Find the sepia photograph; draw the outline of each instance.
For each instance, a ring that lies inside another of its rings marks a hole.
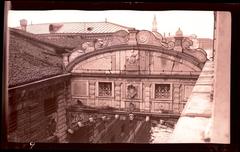
[[[230,74],[231,34],[231,13],[220,11],[172,10],[147,11],[135,10],[9,10],[7,17],[7,38],[8,42],[7,77],[7,138],[8,142],[21,143],[139,143],[143,144],[194,143],[207,143],[230,144]]]

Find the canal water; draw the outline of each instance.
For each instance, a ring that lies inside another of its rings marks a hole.
[[[72,135],[69,136],[69,143],[79,143],[166,143],[168,139],[172,133],[174,129],[175,124],[177,120],[170,119],[160,120],[162,119],[145,121],[145,119],[138,119],[130,120],[124,116],[122,119],[117,119],[111,118],[105,121],[101,121],[98,123],[94,123],[88,126],[84,126],[75,131]]]
[[[152,120],[148,122],[144,122],[141,127],[137,132],[134,140],[132,141],[135,143],[166,143],[168,139],[172,133],[173,132],[176,121],[177,120],[170,121],[162,120],[158,121],[154,120]]]
[[[174,129],[175,128],[164,125],[161,125],[159,122],[156,126],[156,124],[152,124],[150,132],[151,138],[149,141],[149,143],[166,143],[168,139],[172,133]]]

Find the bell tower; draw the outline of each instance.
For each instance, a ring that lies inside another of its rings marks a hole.
[[[152,32],[157,32],[157,25],[156,16],[155,14],[153,19],[152,26]]]

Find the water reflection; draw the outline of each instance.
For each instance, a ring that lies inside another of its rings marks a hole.
[[[172,128],[166,125],[160,124],[162,123],[150,123],[152,124],[150,132],[151,136],[149,143],[163,143],[167,142],[168,139],[172,133],[174,129],[175,128]]]
[[[158,121],[154,120],[151,120],[151,121],[143,123],[141,127],[137,133],[135,138],[134,143],[166,143],[168,139],[172,133],[174,129],[175,123],[176,125],[177,120],[162,120]]]

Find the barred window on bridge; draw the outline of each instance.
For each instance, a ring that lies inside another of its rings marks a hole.
[[[155,98],[158,99],[169,99],[170,97],[170,84],[155,84]]]
[[[101,96],[105,96],[109,97],[112,96],[112,83],[110,82],[99,82],[99,94],[97,95]]]

